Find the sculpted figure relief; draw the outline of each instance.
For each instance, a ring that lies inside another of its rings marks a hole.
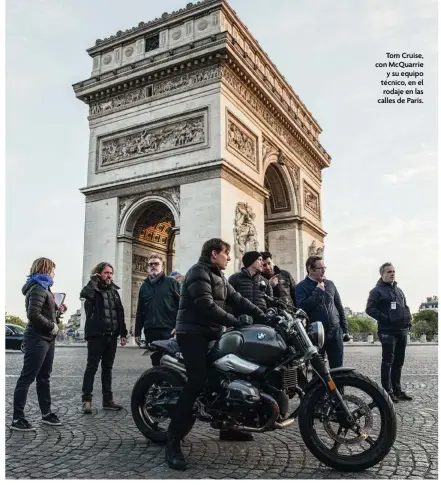
[[[257,156],[256,139],[254,139],[238,126],[229,118],[228,123],[227,141],[228,147],[238,152],[249,161],[250,161],[253,166],[257,166]]]
[[[308,250],[308,256],[318,256],[323,257],[324,253],[324,246],[318,247],[318,249],[315,240],[313,240],[313,241],[309,247]]]
[[[258,251],[257,231],[254,223],[256,215],[248,204],[243,202],[239,202],[236,208],[234,229],[234,233],[236,265],[236,270],[239,271],[242,257],[245,252],[250,251]]]
[[[198,117],[177,122],[162,127],[147,129],[126,135],[105,140],[101,142],[101,165],[105,166],[142,155],[146,155],[184,146],[204,142],[205,138],[204,116],[198,116]]]

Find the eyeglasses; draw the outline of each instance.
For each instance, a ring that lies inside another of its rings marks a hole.
[[[324,266],[325,267],[314,267],[311,269],[316,270],[324,270],[328,269]]]
[[[148,266],[158,266],[161,264],[158,262],[150,262],[149,261]]]

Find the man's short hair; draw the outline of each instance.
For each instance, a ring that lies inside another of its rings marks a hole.
[[[319,256],[310,256],[306,261],[306,265],[305,263],[306,268],[306,272],[308,273],[310,269],[314,269],[315,267],[316,262],[319,261],[323,260],[323,258]]]
[[[214,238],[205,242],[202,247],[201,254],[202,257],[211,257],[212,251],[217,251],[215,252],[219,253],[225,248],[227,252],[229,252],[231,248],[230,244],[226,242],[219,238]]]
[[[152,253],[148,258],[148,262],[153,259],[158,259],[160,260],[162,264],[164,264],[164,260],[163,260],[162,256],[157,253]]]
[[[268,251],[265,251],[261,253],[262,259],[265,260],[269,258],[272,259],[272,253]]]
[[[384,272],[386,267],[391,266],[393,266],[391,262],[387,262],[385,263],[384,263],[380,266],[379,271],[381,276],[382,276]]]
[[[112,270],[112,272],[114,272],[114,268],[113,267],[110,263],[106,262],[100,262],[92,269],[91,273],[92,277],[94,274],[99,274],[103,272],[103,271],[106,267],[110,267]]]

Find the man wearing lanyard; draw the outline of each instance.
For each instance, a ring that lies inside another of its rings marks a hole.
[[[393,402],[413,400],[402,390],[401,381],[401,373],[404,362],[407,343],[407,337],[411,324],[411,314],[403,292],[397,285],[395,278],[395,270],[392,264],[388,262],[383,264],[380,268],[380,278],[375,287],[370,292],[366,309],[366,313],[378,322],[378,336],[382,346],[381,382],[383,387],[389,394]]]

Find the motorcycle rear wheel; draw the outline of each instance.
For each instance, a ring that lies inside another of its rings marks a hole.
[[[136,382],[132,391],[131,400],[131,408],[132,416],[137,427],[144,436],[154,442],[159,443],[164,443],[167,439],[167,428],[160,428],[160,421],[156,419],[154,415],[149,414],[147,401],[149,393],[158,388],[165,387],[175,387],[182,388],[185,383],[184,378],[176,372],[167,368],[161,367],[154,367],[143,373]]]
[[[396,413],[392,402],[385,390],[366,376],[354,371],[347,371],[332,377],[338,389],[344,388],[344,399],[357,403],[357,398],[351,395],[350,387],[354,388],[369,396],[370,402],[362,405],[360,400],[358,405],[365,410],[377,409],[380,416],[380,430],[375,442],[368,433],[365,439],[360,438],[359,442],[366,446],[360,446],[363,451],[358,454],[354,454],[347,444],[341,445],[336,440],[331,450],[326,446],[324,441],[320,439],[317,431],[322,427],[332,431],[332,425],[340,426],[336,420],[323,424],[319,417],[321,412],[320,408],[326,396],[326,388],[320,380],[315,386],[306,393],[299,410],[299,428],[303,441],[313,455],[320,461],[330,467],[343,472],[357,472],[365,470],[379,463],[389,452],[395,441],[397,430]],[[340,435],[343,428],[339,428],[339,432],[325,437],[330,440],[336,438],[345,440],[346,434]],[[341,455],[338,451],[343,445],[349,451],[349,455]],[[357,420],[360,425],[365,416]]]

